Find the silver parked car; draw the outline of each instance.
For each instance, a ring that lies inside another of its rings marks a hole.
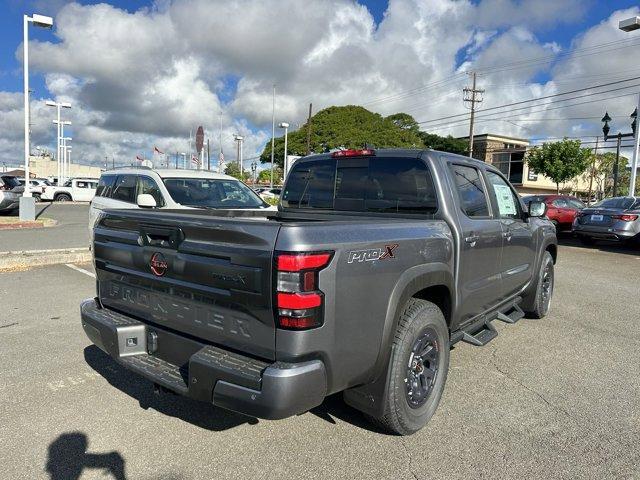
[[[629,242],[640,239],[640,197],[614,197],[604,199],[591,207],[582,209],[576,217],[573,223],[572,230],[585,244],[591,244],[597,239]]]
[[[15,176],[4,175],[0,177],[0,213],[7,213],[19,208],[19,199],[24,190]]]

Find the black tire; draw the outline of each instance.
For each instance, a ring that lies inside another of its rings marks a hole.
[[[70,195],[65,193],[62,193],[55,196],[55,201],[60,202],[67,202],[72,201],[72,199]]]
[[[40,194],[33,194],[33,198],[34,197],[36,202],[38,202],[38,203],[42,201],[41,198]]]
[[[587,246],[591,246],[595,244],[595,240],[591,237],[583,235],[580,236],[580,241],[583,245]]]
[[[532,309],[526,312],[528,317],[540,319],[546,316],[549,310],[555,283],[553,258],[549,252],[545,251],[542,260],[540,269],[538,275],[536,291]]]
[[[393,342],[394,349],[390,362],[386,398],[383,398],[384,412],[381,417],[369,418],[385,431],[400,435],[410,435],[424,427],[433,415],[439,403],[445,384],[448,371],[450,353],[449,332],[442,311],[433,303],[418,299],[410,299],[401,313]],[[422,351],[430,349],[423,357],[413,352],[416,348]],[[433,375],[429,378],[430,373],[433,369]]]

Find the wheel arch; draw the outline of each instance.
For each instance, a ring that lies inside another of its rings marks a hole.
[[[386,389],[389,360],[393,349],[393,337],[398,324],[399,313],[410,298],[418,298],[429,301],[435,304],[442,310],[449,328],[451,324],[451,309],[455,302],[455,291],[453,277],[450,264],[436,262],[428,264],[415,266],[405,271],[398,280],[390,296],[387,308],[382,337],[379,347],[377,359],[372,374],[371,382],[359,387],[349,389],[344,392],[344,398],[347,403],[356,408],[372,415],[379,413],[380,404]]]

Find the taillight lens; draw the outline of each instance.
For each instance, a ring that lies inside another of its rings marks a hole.
[[[324,296],[318,285],[318,273],[330,263],[333,252],[302,253],[283,253],[276,254],[276,303],[278,327],[282,329],[303,330],[319,327],[323,322],[323,310]]]
[[[613,215],[612,218],[623,221],[629,222],[634,221],[638,219],[638,215],[632,214],[623,214],[621,215]]]

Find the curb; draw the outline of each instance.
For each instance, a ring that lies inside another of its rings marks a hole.
[[[0,252],[0,270],[15,269],[58,264],[73,263],[78,263],[91,261],[92,257],[91,250],[87,247],[74,248],[20,251]]]

